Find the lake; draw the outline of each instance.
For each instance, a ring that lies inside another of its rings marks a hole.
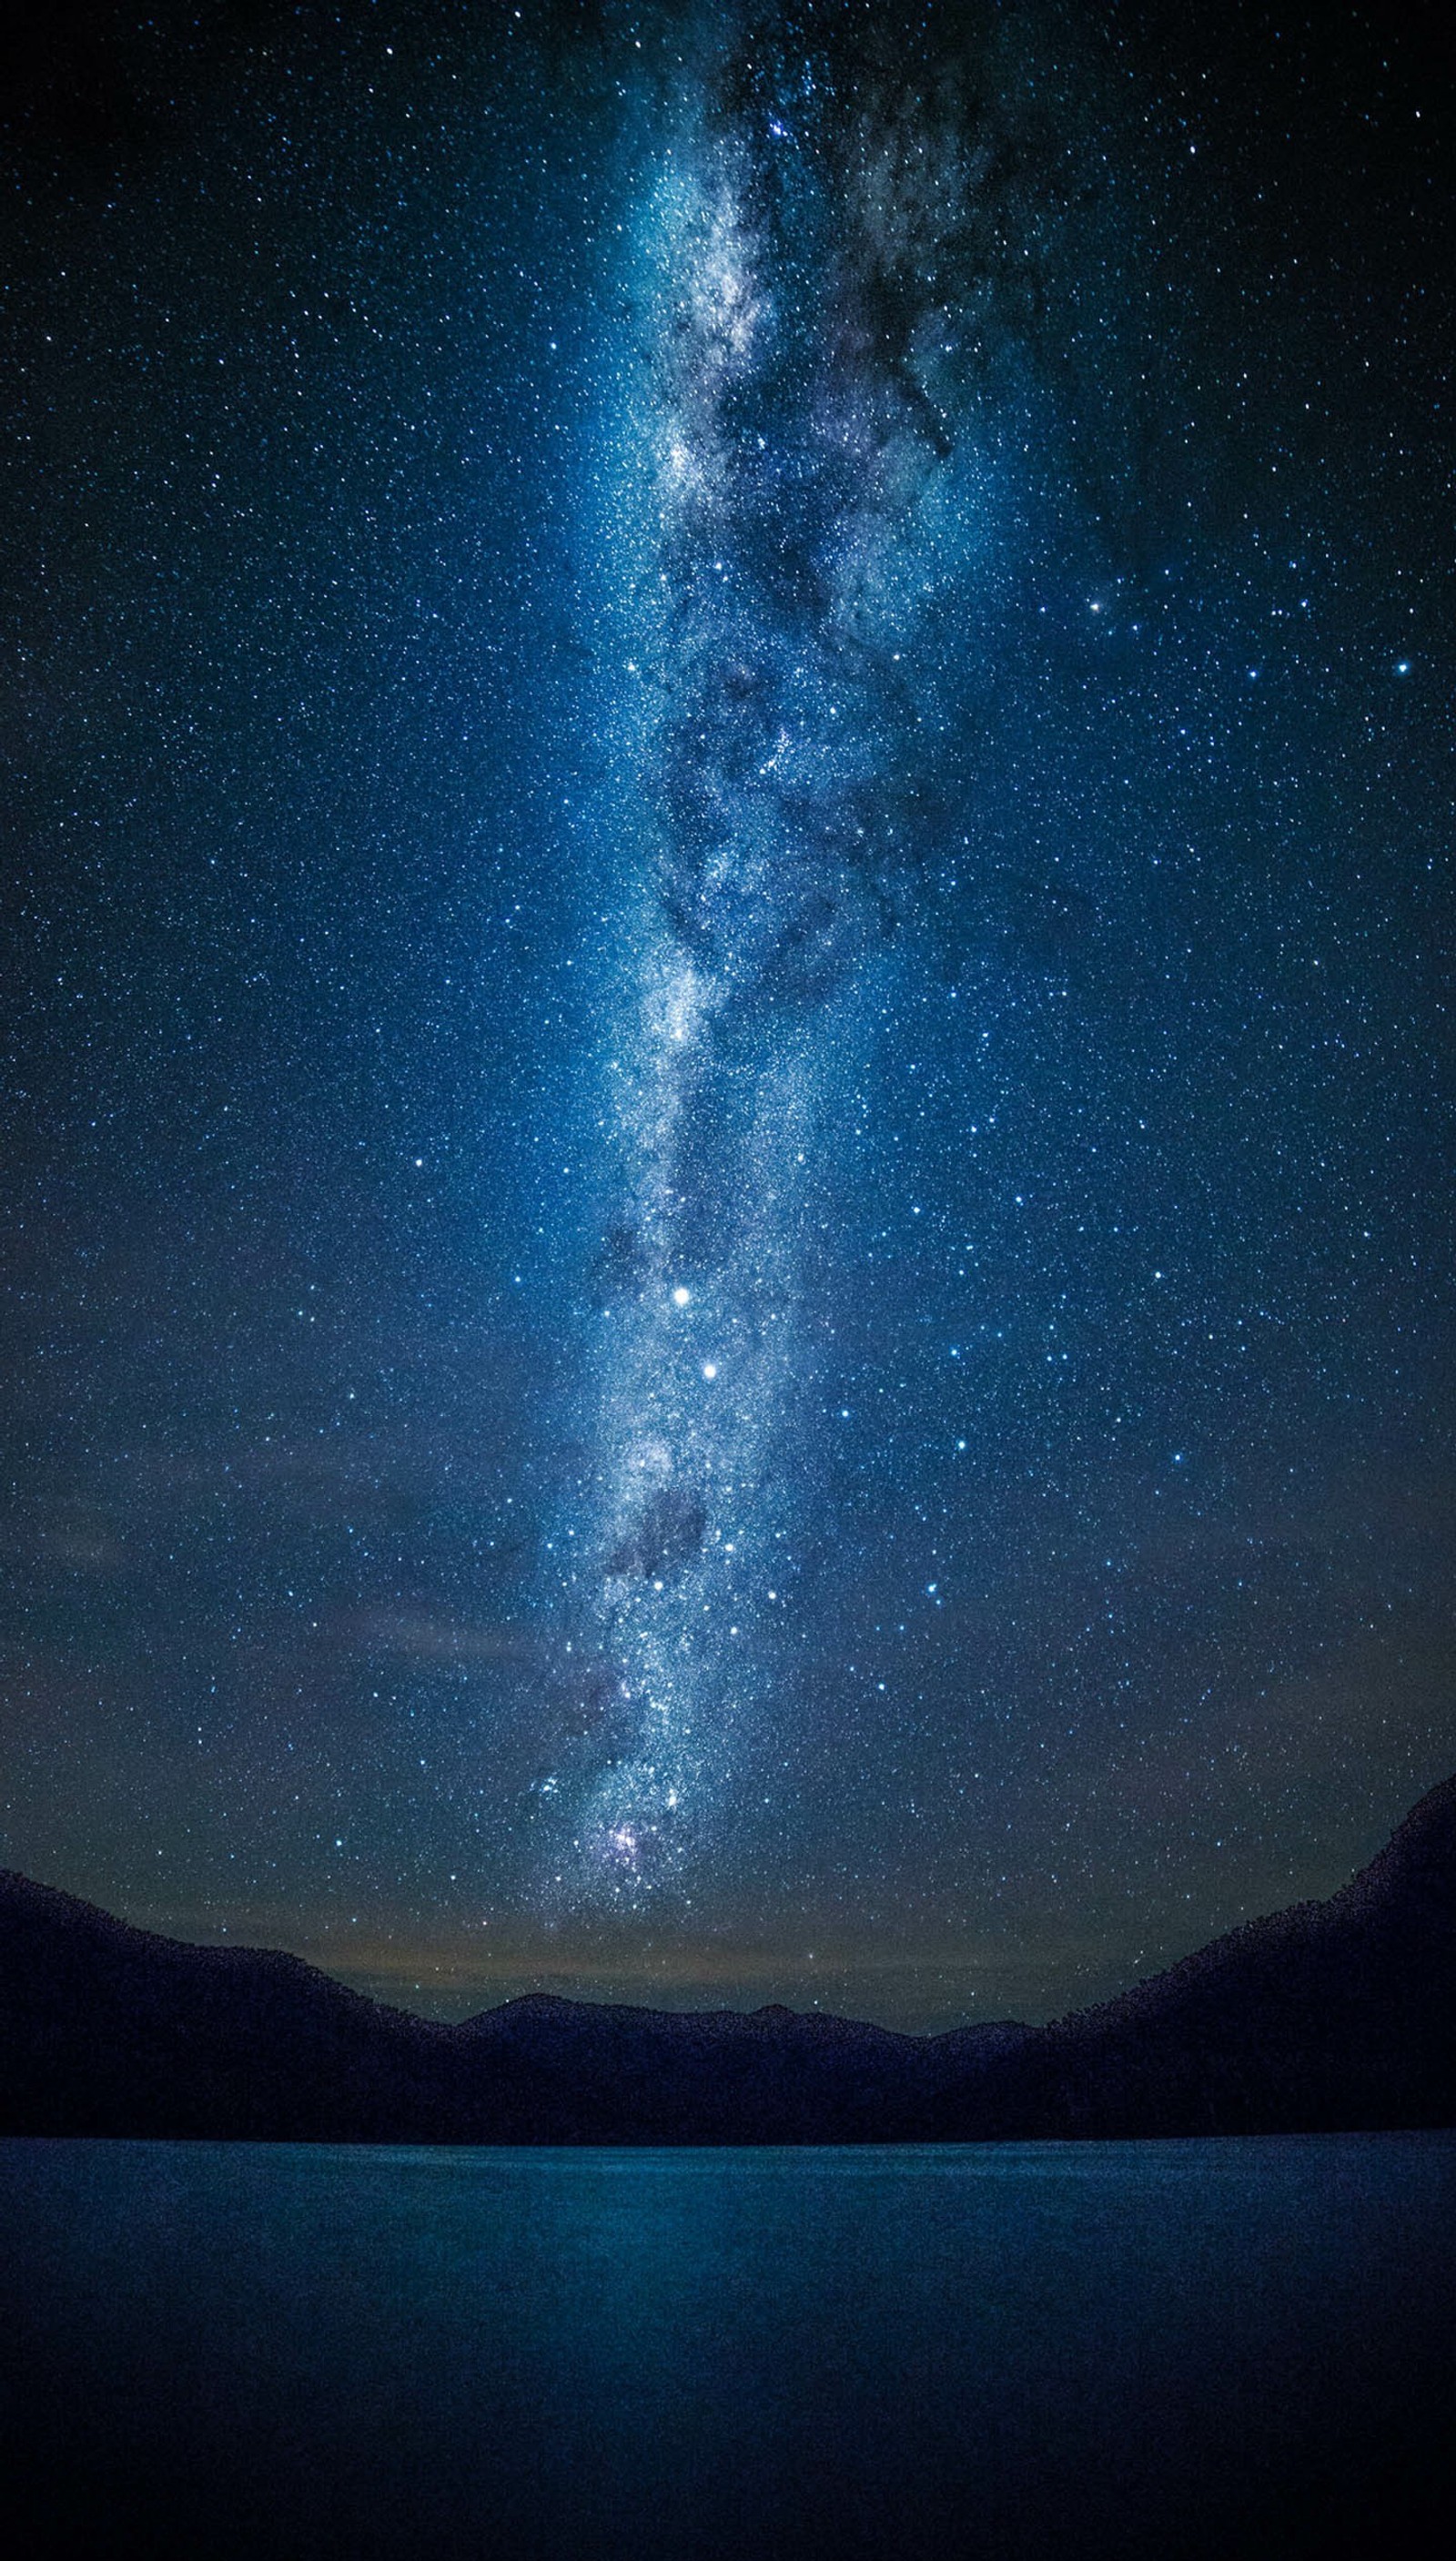
[[[0,2144],[0,2439],[8,2513],[25,2498],[38,2521],[19,2551],[350,2561],[428,2553],[455,2561],[773,2561],[773,2556],[1216,2561],[1443,2552],[1456,2485],[1456,2134],[782,2150],[495,2150],[9,2140]]]

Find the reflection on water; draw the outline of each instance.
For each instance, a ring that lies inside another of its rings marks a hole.
[[[0,2145],[0,2418],[9,2506],[28,2496],[45,2520],[25,2549],[333,2560],[430,2554],[468,2561],[707,2561],[963,2555],[1018,2561],[1436,2554],[1456,2478],[1456,2134],[1161,2143],[811,2150],[545,2151],[10,2141]]]

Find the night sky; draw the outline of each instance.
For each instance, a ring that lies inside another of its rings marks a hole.
[[[1454,1766],[1450,610],[1453,87],[1432,15],[1190,5],[175,6],[31,12],[3,76],[5,918],[0,1860],[176,1936],[286,1945],[372,1991],[452,2017],[530,1987],[676,2004],[788,2000],[918,2027],[1062,2010],[1353,1870]]]

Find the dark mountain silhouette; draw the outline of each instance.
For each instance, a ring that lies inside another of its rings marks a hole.
[[[76,1898],[14,1874],[0,1875],[0,2132],[13,2134],[369,2141],[727,2143],[1159,2135],[1414,2128],[1456,2124],[1456,1778],[1417,1804],[1383,1851],[1342,1892],[1247,1925],[1117,1998],[1040,2029],[1006,2022],[923,2039],[816,2013],[671,2013],[531,1995],[451,2028],[369,2001],[287,1954],[186,1946],[136,1929]]]

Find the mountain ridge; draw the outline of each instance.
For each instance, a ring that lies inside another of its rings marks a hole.
[[[274,2140],[617,2143],[961,2140],[1360,2130],[1456,2124],[1456,1775],[1423,1795],[1373,1859],[1336,1893],[1244,1923],[1113,1997],[1039,2027],[1001,2020],[921,2036],[770,2002],[755,2010],[667,2011],[529,1993],[450,2026],[376,2001],[284,1951],[194,1946],[143,1930],[58,1888],[0,1871],[0,2133]]]

